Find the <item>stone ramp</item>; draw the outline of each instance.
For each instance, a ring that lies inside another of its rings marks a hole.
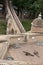
[[[10,5],[10,9],[14,18],[17,25],[21,33],[24,33],[25,31],[25,30],[20,21],[15,12],[12,5],[11,7]]]
[[[9,43],[7,42],[2,42],[4,43],[0,43],[0,59],[4,59],[4,57],[8,49],[9,45]]]
[[[8,25],[7,30],[7,31],[11,30],[10,31],[10,34],[12,29],[14,30],[12,31],[16,34],[17,33],[24,33],[25,31],[25,30],[20,21],[15,12],[11,3],[9,2],[8,4],[6,1],[7,5],[6,8],[7,6],[7,13],[6,18],[8,23],[7,27]],[[8,34],[9,34],[9,33],[8,33]]]

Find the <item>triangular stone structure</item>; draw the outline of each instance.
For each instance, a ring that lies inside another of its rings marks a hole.
[[[20,21],[15,12],[11,3],[12,2],[7,2],[7,4],[6,9],[7,7],[7,12],[5,13],[7,13],[6,17],[7,21],[7,34],[13,34],[24,33],[25,31],[25,30]]]

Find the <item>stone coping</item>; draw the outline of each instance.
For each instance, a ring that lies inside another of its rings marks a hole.
[[[10,61],[6,60],[8,61],[4,60],[0,60],[0,65],[43,65],[43,64],[42,64],[31,62],[19,61]]]

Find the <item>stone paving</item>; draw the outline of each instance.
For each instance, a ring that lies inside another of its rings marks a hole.
[[[9,49],[10,56],[11,55],[14,59],[16,61],[26,61],[27,62],[28,61],[32,63],[32,62],[35,63],[43,63],[43,46],[39,46],[34,44],[33,45],[29,45],[29,43],[27,44],[22,45],[18,48],[17,49],[12,47],[12,48]],[[24,51],[32,54],[34,56],[28,55],[26,56],[24,52]],[[35,55],[34,52],[38,52],[38,55]]]

